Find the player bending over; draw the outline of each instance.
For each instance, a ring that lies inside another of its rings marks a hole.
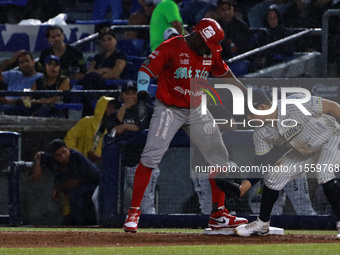
[[[158,89],[156,93],[156,100],[145,147],[138,167],[135,174],[132,201],[124,227],[124,231],[137,232],[140,213],[140,205],[146,188],[150,179],[152,169],[156,168],[170,144],[177,131],[182,128],[189,134],[191,139],[201,151],[208,163],[212,166],[228,166],[228,152],[224,145],[219,129],[216,125],[210,133],[204,132],[205,124],[212,123],[213,119],[209,111],[203,118],[201,114],[201,95],[201,90],[197,88],[190,88],[190,78],[197,78],[203,82],[207,79],[208,73],[221,78],[230,78],[230,83],[238,87],[245,93],[245,87],[237,80],[230,69],[223,61],[219,52],[222,50],[220,43],[224,37],[223,28],[213,19],[202,19],[196,26],[191,34],[185,36],[181,35],[164,42],[151,53],[140,68],[137,81],[138,87],[138,102],[135,109],[140,112],[139,120],[144,120],[143,102],[148,95],[147,91],[150,81],[150,77],[158,76]],[[234,217],[224,208],[225,193],[217,187],[214,179],[210,179],[213,209],[209,222],[209,227],[215,229],[235,227],[247,223],[247,219]]]
[[[264,235],[269,234],[270,216],[273,207],[278,197],[280,190],[289,182],[303,173],[299,170],[308,171],[308,166],[312,164],[323,166],[323,170],[315,172],[318,183],[322,185],[325,194],[337,218],[337,224],[338,234],[336,238],[340,240],[340,185],[336,178],[333,171],[335,166],[340,164],[340,126],[336,120],[340,120],[340,106],[338,103],[318,97],[312,96],[310,100],[303,105],[311,115],[306,115],[293,104],[287,104],[287,115],[282,115],[280,101],[278,101],[278,106],[272,114],[266,115],[257,115],[250,113],[247,118],[262,120],[267,124],[255,129],[253,137],[255,147],[256,161],[256,165],[268,165],[269,161],[269,151],[273,148],[273,144],[285,146],[291,149],[280,158],[275,164],[275,166],[281,166],[289,169],[288,173],[283,171],[279,172],[267,172],[264,177],[264,185],[259,216],[257,221],[237,227],[234,231],[240,236],[249,236],[253,234]],[[272,106],[271,101],[263,91],[258,89],[253,89],[253,105],[255,109],[262,110],[269,110]],[[241,186],[241,195],[250,188],[257,180],[255,179],[244,180]],[[285,126],[282,125],[282,121],[287,119],[295,120],[296,125],[289,125],[285,120]],[[297,99],[305,97],[301,94],[296,94],[286,97],[290,99]],[[271,119],[278,119],[273,125]]]

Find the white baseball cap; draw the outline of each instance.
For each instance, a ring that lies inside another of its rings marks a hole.
[[[169,27],[171,28],[166,29],[163,34],[164,41],[168,39],[169,39],[170,35],[175,34],[175,35],[179,35],[178,31],[174,28],[173,27]]]

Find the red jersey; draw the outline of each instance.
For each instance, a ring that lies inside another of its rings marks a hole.
[[[204,84],[210,73],[216,77],[222,77],[229,71],[229,67],[225,63],[221,57],[220,53],[212,53],[212,55],[206,56],[199,56],[192,50],[189,47],[182,36],[178,36],[164,42],[152,52],[144,62],[140,69],[140,70],[146,73],[152,78],[158,75],[158,86],[156,94],[157,98],[167,105],[184,108],[197,107],[201,102],[201,95],[204,93],[200,86],[190,86],[190,79],[201,80]]]

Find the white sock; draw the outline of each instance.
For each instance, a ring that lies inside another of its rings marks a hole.
[[[257,221],[260,226],[265,226],[269,224],[269,220],[268,222],[263,222],[263,221],[259,219],[259,218],[258,216]]]

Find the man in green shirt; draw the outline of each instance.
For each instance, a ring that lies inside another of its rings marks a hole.
[[[177,4],[183,0],[162,0],[156,7],[153,12],[150,23],[150,45],[151,51],[155,50],[163,41],[163,34],[166,29],[170,27],[174,27],[178,32],[180,34],[184,34],[184,30],[182,26],[183,21],[180,15],[179,9]]]

